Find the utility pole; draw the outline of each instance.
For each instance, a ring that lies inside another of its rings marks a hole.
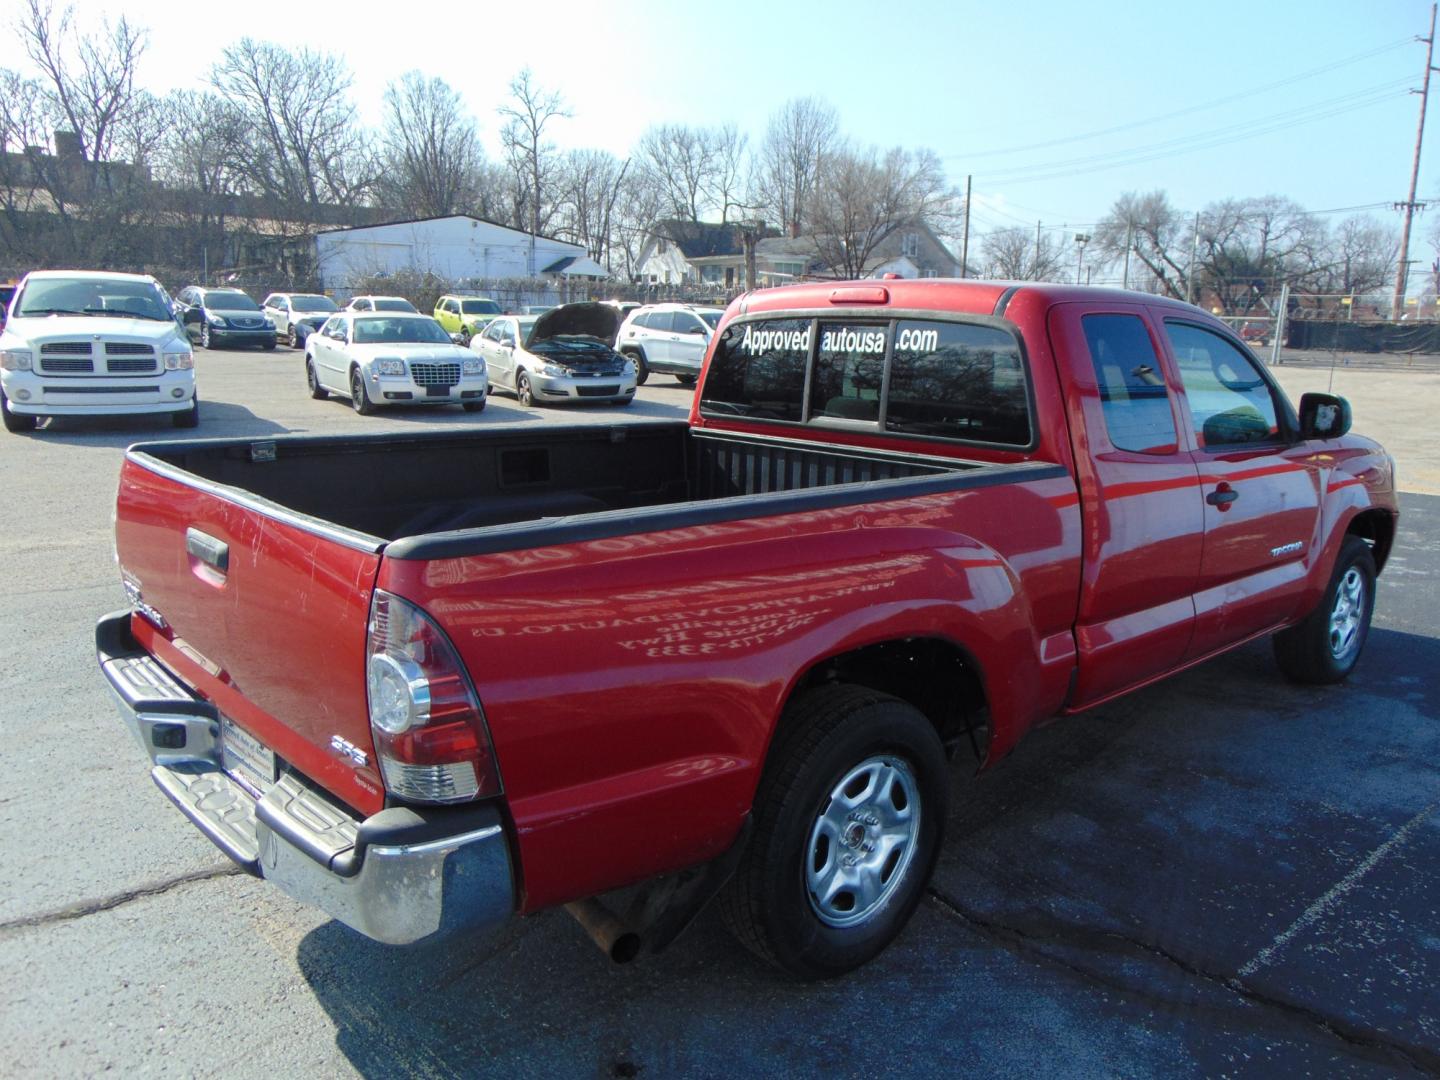
[[[1407,200],[1402,204],[1396,204],[1396,208],[1403,211],[1403,220],[1395,287],[1392,305],[1392,319],[1398,321],[1403,313],[1408,273],[1408,248],[1414,211],[1424,206],[1416,202],[1416,193],[1421,156],[1421,150],[1428,98],[1428,90],[1432,65],[1436,18],[1436,4],[1432,3],[1429,33],[1423,40],[1427,46],[1425,66],[1420,94],[1421,100],[1411,176]]]
[[[970,224],[972,175],[967,174],[962,236],[961,267],[960,275],[962,279],[967,276],[968,268],[968,251]]]
[[[1187,303],[1193,303],[1193,290],[1195,266],[1198,256],[1199,224],[1200,216],[1197,211],[1194,218],[1194,228],[1192,240],[1192,249],[1186,287],[1186,295],[1185,299]]]
[[[1128,278],[1129,272],[1131,251],[1133,244],[1133,224],[1127,224],[1127,232],[1123,274],[1122,281],[1122,288],[1128,289],[1129,285]]]

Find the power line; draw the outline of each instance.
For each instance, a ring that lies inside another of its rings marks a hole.
[[[965,155],[960,154],[944,155],[944,159],[961,158],[970,159],[1020,153],[1083,141],[1150,125],[1248,98],[1350,65],[1413,43],[1413,37],[1407,37],[1382,46],[1253,89],[1155,116],[1087,133],[1004,149],[986,151]]]
[[[991,174],[981,174],[988,182],[1015,184],[1043,181],[1149,162],[1181,154],[1219,147],[1374,106],[1406,92],[1391,90],[1361,101],[1332,107],[1308,116],[1300,115],[1303,109],[1274,115],[1250,123],[1265,123],[1266,126],[1245,130],[1247,125],[1235,125],[1160,144],[1065,162],[1054,162]],[[1039,170],[1033,175],[1024,175],[1031,170]]]

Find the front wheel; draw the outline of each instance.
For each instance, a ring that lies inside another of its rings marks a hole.
[[[274,351],[277,346],[277,341],[274,339],[268,339],[262,343],[263,347],[266,351]]]
[[[192,399],[189,409],[172,414],[172,422],[174,427],[184,429],[194,428],[198,426],[198,393]]]
[[[291,324],[287,333],[287,343],[290,348],[294,349],[300,346],[296,330],[295,325]]]
[[[208,323],[201,323],[200,344],[202,348],[211,349],[211,332]]]
[[[486,401],[482,399],[477,401],[468,401],[462,402],[463,411],[471,413],[480,412],[484,410],[486,406]]]
[[[522,370],[516,374],[516,394],[520,404],[528,408],[534,406],[535,400],[529,376],[526,372]]]
[[[630,352],[625,354],[632,360],[636,367],[636,380],[637,386],[644,385],[648,379],[650,373],[642,354],[638,352]]]
[[[948,807],[949,786],[943,746],[933,726],[919,710],[891,696],[859,686],[833,684],[804,693],[787,710],[755,798],[753,832],[739,868],[722,895],[721,912],[728,927],[743,944],[765,960],[803,979],[835,977],[867,963],[897,936],[919,903],[939,849]]]
[[[313,360],[307,357],[306,364],[306,380],[310,397],[315,400],[324,400],[328,397],[328,393],[320,383],[314,365]]]
[[[1355,667],[1366,640],[1373,611],[1376,576],[1374,557],[1368,544],[1358,537],[1348,534],[1342,543],[1330,581],[1320,603],[1301,623],[1273,635],[1273,647],[1276,659],[1283,673],[1293,681],[1308,684],[1332,684],[1344,680]]]
[[[350,377],[350,385],[353,409],[358,415],[367,416],[374,414],[375,407],[368,395],[363,376],[359,368],[352,369]]]
[[[679,384],[686,387],[693,387],[697,380],[697,376],[688,374],[676,374],[676,379]]]

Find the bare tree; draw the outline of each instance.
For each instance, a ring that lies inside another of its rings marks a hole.
[[[938,157],[928,149],[912,153],[897,147],[883,154],[874,148],[863,150],[843,147],[826,155],[816,176],[810,214],[818,254],[827,265],[847,277],[862,277],[868,270],[880,244],[904,226],[931,225],[953,213],[957,194],[948,184]]]
[[[584,246],[593,259],[603,262],[609,259],[612,224],[616,216],[616,206],[631,161],[620,162],[614,155],[602,150],[571,150],[563,159],[560,171],[560,216],[563,221],[558,235]]]
[[[1127,192],[1120,197],[1094,231],[1094,249],[1101,259],[1119,267],[1124,261],[1128,252],[1132,262],[1130,280],[1131,285],[1149,284],[1157,293],[1183,299],[1190,260],[1191,235],[1190,220],[1171,205],[1164,191],[1144,193]]]
[[[1360,295],[1381,291],[1387,283],[1393,282],[1398,254],[1398,237],[1394,229],[1372,218],[1356,215],[1344,219],[1336,229],[1328,247],[1328,262],[1320,287],[1324,292]]]
[[[40,150],[46,144],[53,120],[49,101],[40,82],[8,69],[0,69],[0,247],[6,255],[21,264],[34,263],[41,249],[43,228],[38,225],[49,208],[44,192],[44,180],[40,163]]]
[[[352,77],[341,59],[303,49],[293,50],[245,38],[226,48],[210,75],[211,84],[245,117],[248,151],[242,162],[248,180],[258,192],[277,202],[285,214],[314,217],[316,208],[326,204],[353,205],[373,186],[376,171],[349,97]]]
[[[400,206],[415,216],[445,216],[468,210],[477,201],[483,158],[475,122],[465,111],[459,95],[440,78],[427,79],[418,71],[410,71],[388,86],[384,96],[385,126],[382,137],[386,167],[381,196],[391,205]]]
[[[1268,309],[1284,281],[1294,288],[1314,290],[1322,281],[1327,243],[1324,221],[1307,213],[1292,200],[1277,196],[1223,200],[1206,207],[1200,215],[1200,253],[1196,271],[1197,281],[1227,313],[1244,314],[1260,308]]]
[[[839,138],[838,115],[832,106],[815,97],[803,97],[789,100],[771,117],[755,163],[750,201],[764,209],[768,217],[792,236],[798,236],[810,223],[811,201],[822,160]]]
[[[701,221],[707,206],[709,185],[714,168],[714,142],[704,129],[675,124],[653,126],[646,131],[635,148],[635,155],[644,173],[666,201],[666,216],[688,221]]]
[[[610,256],[607,267],[633,279],[637,271],[639,256],[655,225],[664,215],[666,203],[662,194],[642,171],[632,168],[619,184],[616,202],[610,225]]]
[[[1068,254],[1063,248],[1062,241],[1052,233],[1036,233],[1024,227],[1010,227],[993,231],[985,236],[981,244],[981,252],[985,267],[985,276],[1001,280],[1024,281],[1057,281],[1067,268]]]
[[[734,123],[710,130],[708,137],[711,143],[711,172],[706,184],[706,194],[712,208],[719,208],[721,224],[729,222],[732,209],[750,209],[743,188],[746,179],[748,136],[740,133]]]
[[[556,150],[546,134],[554,121],[571,116],[558,92],[545,91],[536,84],[527,66],[510,82],[511,101],[497,110],[505,122],[500,135],[508,163],[517,180],[517,194],[524,194],[522,222],[532,237],[538,235],[554,211],[553,198],[549,188],[556,171]],[[536,274],[532,245],[529,273]]]

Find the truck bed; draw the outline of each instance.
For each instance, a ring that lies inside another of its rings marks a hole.
[[[1005,467],[803,443],[693,432],[685,422],[643,422],[608,426],[547,426],[542,434],[489,430],[416,436],[304,437],[147,444],[132,448],[131,455],[151,469],[194,484],[197,479],[219,487],[218,494],[302,526],[346,533],[354,546],[376,549],[403,538],[577,516],[670,507],[750,496],[827,489],[911,478],[938,477],[970,470],[1004,471]],[[871,497],[869,489],[846,492],[847,501]],[[403,557],[413,542],[386,554]]]

